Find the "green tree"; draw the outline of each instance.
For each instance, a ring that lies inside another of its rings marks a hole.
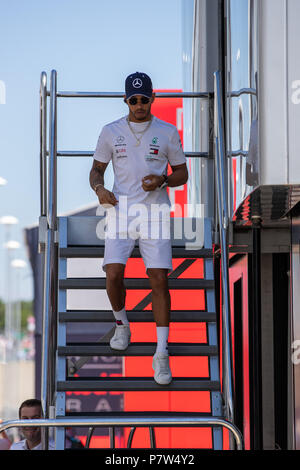
[[[0,300],[0,332],[4,330],[5,318],[5,305],[1,298]]]
[[[33,310],[33,301],[21,301],[21,330],[25,332],[27,329],[27,318],[34,315]],[[1,298],[0,300],[0,331],[4,332],[5,322],[5,304]]]
[[[27,318],[34,315],[33,308],[33,301],[21,301],[21,328],[22,330],[26,330],[27,328]]]

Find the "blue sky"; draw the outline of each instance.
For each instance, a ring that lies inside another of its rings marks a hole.
[[[0,81],[5,84],[5,103],[0,104],[0,177],[7,179],[7,185],[0,187],[0,217],[13,214],[20,222],[12,228],[10,238],[21,243],[21,248],[15,251],[13,257],[27,260],[27,267],[22,271],[21,298],[31,299],[33,295],[31,270],[24,243],[23,228],[37,223],[40,209],[39,188],[39,93],[40,75],[43,70],[47,73],[49,84],[51,69],[58,70],[58,90],[71,91],[123,91],[125,77],[133,71],[140,70],[150,74],[155,88],[182,88],[182,0],[84,0],[25,0],[2,0],[0,10]],[[126,113],[126,105],[119,99],[58,99],[58,150],[94,150],[102,125]],[[62,213],[93,203],[96,199],[89,186],[88,177],[92,159],[60,158],[58,168],[58,212]],[[5,256],[4,241],[4,227],[0,225],[0,298],[4,297]]]

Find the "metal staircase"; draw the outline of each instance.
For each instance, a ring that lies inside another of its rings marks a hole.
[[[47,448],[48,427],[52,424],[56,430],[56,449],[64,449],[65,425],[90,426],[89,443],[93,427],[109,425],[111,433],[111,447],[114,447],[114,426],[133,426],[129,444],[136,426],[149,426],[152,446],[155,446],[154,426],[181,426],[185,425],[212,427],[213,449],[223,449],[223,426],[231,431],[238,449],[242,449],[242,436],[233,423],[233,412],[229,300],[226,277],[228,268],[227,251],[227,222],[223,138],[222,109],[219,74],[215,73],[215,143],[216,189],[219,212],[218,223],[210,219],[204,219],[204,248],[187,251],[184,239],[173,244],[173,258],[185,258],[180,266],[169,275],[169,289],[205,289],[205,311],[171,311],[171,322],[205,322],[207,330],[207,344],[169,343],[169,356],[207,356],[209,360],[209,378],[192,377],[188,378],[175,377],[169,386],[159,386],[152,377],[82,378],[73,376],[78,364],[73,367],[68,358],[79,355],[84,360],[94,355],[113,356],[121,355],[134,356],[152,356],[155,351],[155,343],[132,343],[125,352],[119,353],[109,348],[109,334],[95,343],[67,344],[67,324],[71,322],[113,322],[112,313],[105,311],[89,311],[67,310],[66,297],[68,289],[105,289],[105,278],[67,278],[67,260],[71,258],[103,258],[104,242],[96,236],[96,226],[100,217],[57,217],[56,185],[57,181],[57,157],[62,155],[81,156],[92,156],[93,152],[61,152],[57,150],[57,97],[122,97],[123,93],[57,92],[56,71],[51,72],[50,92],[47,88],[47,77],[43,71],[41,78],[41,196],[40,247],[44,252],[45,266],[44,279],[42,400],[45,414],[43,448]],[[176,391],[209,391],[211,398],[211,414],[173,412],[157,413],[134,412],[86,414],[66,413],[66,391],[150,391],[154,393],[161,390]],[[221,249],[223,285],[222,356],[222,381],[219,375],[219,357],[214,282],[212,224],[218,225]],[[195,260],[203,257],[205,274],[203,279],[188,279],[179,277]],[[152,312],[137,307],[127,313],[130,322],[153,322]],[[125,278],[126,289],[149,289],[148,279]],[[47,96],[50,96],[50,120],[49,153],[47,149],[46,120],[47,110]],[[211,99],[210,93],[176,93],[177,96]],[[208,154],[190,154],[189,157],[210,158]],[[137,246],[132,253],[132,257],[140,257]],[[161,97],[175,95],[161,92]],[[47,156],[49,156],[49,171],[47,167]]]
[[[204,249],[194,250],[190,253],[184,248],[185,240],[181,240],[181,245],[173,246],[173,257],[186,259],[169,276],[169,288],[174,289],[205,289],[206,307],[205,311],[171,311],[171,322],[206,322],[207,328],[207,344],[197,343],[169,343],[169,356],[208,356],[210,376],[206,379],[197,377],[186,378],[174,377],[172,383],[167,386],[159,386],[152,377],[137,378],[133,377],[110,378],[100,377],[82,378],[73,376],[77,368],[72,369],[73,374],[68,373],[68,357],[115,356],[153,356],[156,344],[152,343],[131,343],[127,350],[119,352],[111,350],[109,344],[109,335],[105,335],[104,342],[94,343],[83,343],[67,344],[66,339],[66,323],[71,322],[112,322],[112,312],[104,311],[67,311],[66,306],[66,289],[105,289],[105,278],[66,278],[66,263],[68,258],[75,257],[91,257],[102,258],[104,250],[103,241],[96,237],[96,226],[99,221],[99,217],[89,218],[89,224],[85,224],[85,218],[79,217],[70,218],[59,218],[59,232],[60,236],[59,245],[59,322],[57,351],[58,359],[58,366],[56,408],[59,416],[64,416],[66,412],[65,405],[65,392],[70,391],[178,391],[211,391],[211,416],[219,417],[223,415],[219,373],[216,318],[211,233],[212,233],[210,219],[205,219],[205,242]],[[204,279],[182,279],[178,276],[184,272],[197,258],[204,258],[205,274]],[[131,322],[153,322],[152,311],[138,311],[134,309],[128,312],[128,317]],[[125,278],[126,289],[145,289],[150,288],[148,278]],[[213,428],[213,445],[215,449],[222,449],[222,430],[218,428]],[[139,257],[139,251],[137,246],[132,256]],[[70,416],[85,416],[84,413],[71,413]],[[165,416],[176,417],[176,413],[167,412]],[[88,240],[92,245],[86,246],[87,238],[86,233],[88,229],[89,235]],[[56,444],[62,449],[64,444],[62,435],[62,441]],[[89,413],[89,416],[100,417],[99,413]],[[63,435],[63,429],[59,432]],[[94,238],[90,235],[95,234]]]

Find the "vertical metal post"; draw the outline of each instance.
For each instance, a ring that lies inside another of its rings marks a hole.
[[[47,139],[47,77],[46,72],[41,72],[40,89],[40,215],[45,217],[47,208],[47,147],[46,145]]]
[[[49,351],[49,315],[50,307],[49,303],[50,301],[48,293],[50,292],[50,272],[49,274],[50,258],[51,254],[50,249],[50,245],[51,241],[50,238],[51,234],[50,230],[47,230],[47,234],[45,254],[44,273],[44,281],[43,304],[43,325],[42,348],[42,362],[41,393],[41,397],[43,412],[45,419],[49,418],[48,412],[49,404],[48,381],[48,373]],[[48,434],[48,429],[42,429],[42,446],[43,450],[47,450]]]
[[[211,412],[213,416],[221,417],[223,414],[221,393],[212,391],[211,394]],[[210,379],[213,381],[220,381],[219,362],[219,358],[216,356],[210,356],[209,361]],[[213,450],[223,450],[223,431],[221,427],[214,427],[212,431]],[[210,346],[211,345],[217,346],[218,341],[217,334],[217,326],[215,322],[209,322],[207,326],[208,341]],[[205,295],[206,297],[206,307],[207,311],[216,312],[215,294],[214,289],[206,289]],[[204,237],[206,249],[212,249],[212,235],[211,237],[212,229],[210,219],[205,219],[205,235]],[[213,280],[214,278],[213,259],[206,258],[204,261],[205,279]]]
[[[48,210],[48,215],[49,217],[48,222],[50,229],[57,230],[57,72],[54,70],[51,71],[50,94],[50,120],[49,143],[49,187]]]
[[[114,449],[115,447],[115,427],[109,427],[109,433],[110,445],[110,449]]]
[[[63,356],[58,356],[56,359],[56,377],[57,381],[64,381],[68,378],[66,376],[67,364],[67,358]],[[60,217],[59,222],[59,245],[62,249],[67,247],[67,237],[68,221],[66,217]],[[66,393],[57,391],[55,386],[56,404],[56,416],[66,416]],[[59,320],[56,327],[57,329],[57,347],[66,346],[67,338],[67,328],[66,323],[59,323]],[[55,442],[55,446],[56,450],[64,450],[65,446],[65,428],[56,428],[55,433],[56,437]],[[66,312],[67,306],[67,294],[66,290],[59,290],[58,299],[59,312]],[[59,279],[67,279],[67,258],[59,258]],[[56,328],[54,324],[52,328]]]

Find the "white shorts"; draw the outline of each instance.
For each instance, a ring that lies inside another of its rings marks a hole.
[[[172,249],[170,236],[165,225],[158,221],[142,222],[138,225],[131,226],[129,222],[126,229],[120,230],[116,230],[109,226],[105,236],[105,246],[103,263],[102,268],[105,272],[105,264],[118,263],[126,265],[127,261],[131,254],[137,241],[146,269],[151,268],[158,268],[167,269],[170,273],[172,270]]]

